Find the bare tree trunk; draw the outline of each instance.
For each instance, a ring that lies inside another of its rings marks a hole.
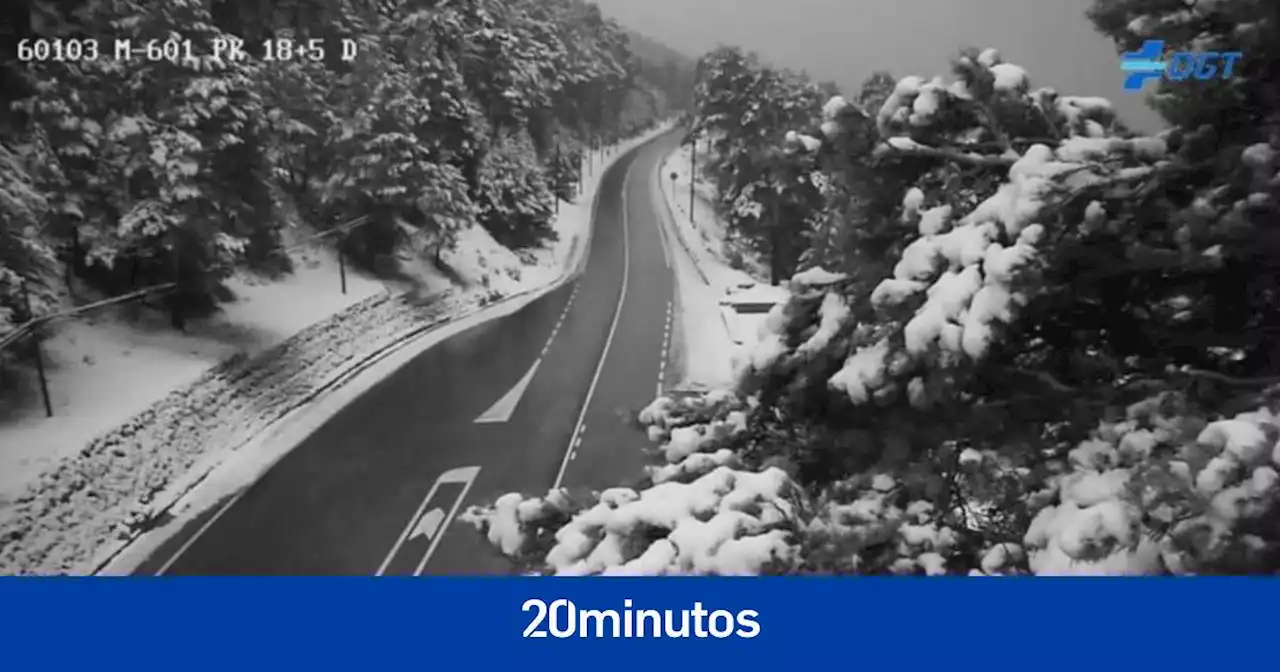
[[[31,338],[31,346],[36,367],[44,405],[46,412],[46,417],[53,417],[47,379],[44,365],[41,340],[43,324],[32,331]],[[25,306],[29,319],[34,319],[35,317],[25,279],[22,283],[22,290]]]
[[[185,298],[182,293],[183,288],[182,269],[178,247],[176,243],[172,252],[172,260],[174,271],[175,287],[171,295],[170,314],[172,326],[177,330],[185,333],[185,317],[183,309],[183,302]]]

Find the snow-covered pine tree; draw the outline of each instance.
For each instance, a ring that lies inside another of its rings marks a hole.
[[[543,167],[538,162],[532,141],[526,132],[504,132],[496,138],[491,149],[485,157],[480,170],[480,185],[476,200],[479,211],[478,220],[498,241],[508,247],[521,248],[542,243],[554,234],[550,227],[554,198]]]
[[[174,58],[99,59],[73,63],[52,61],[32,65],[29,75],[36,84],[36,96],[21,102],[34,123],[47,130],[66,182],[53,212],[73,220],[53,230],[70,232],[78,257],[82,250],[85,278],[109,294],[145,284],[177,281],[177,290],[166,298],[177,326],[185,315],[213,308],[215,290],[236,264],[248,259],[266,263],[280,246],[270,194],[261,102],[256,86],[256,63],[218,60],[194,48]],[[204,46],[222,34],[201,2],[178,2],[154,7],[123,1],[85,5],[76,25],[110,45],[117,38],[140,44],[189,41]],[[83,260],[76,258],[68,261],[78,267]]]
[[[53,286],[57,275],[55,257],[47,242],[44,229],[48,222],[48,200],[39,188],[38,174],[42,166],[52,161],[47,148],[39,137],[12,149],[6,144],[0,144],[0,334],[33,317],[31,313],[44,314],[53,300]],[[4,354],[12,357],[12,351]]]
[[[869,75],[862,83],[854,100],[863,110],[879,110],[892,93],[898,80],[889,72],[884,70],[878,70]]]
[[[772,312],[735,392],[657,401],[640,415],[668,463],[648,470],[648,482],[574,502],[558,492],[530,501],[513,494],[469,515],[504,551],[521,554],[537,569],[562,573],[754,573],[778,571],[1007,574],[1268,572],[1280,561],[1280,531],[1275,514],[1280,491],[1280,398],[1262,388],[1275,381],[1272,312],[1274,269],[1250,245],[1269,249],[1264,224],[1277,218],[1276,107],[1252,107],[1271,93],[1274,82],[1246,75],[1203,98],[1221,109],[1169,117],[1175,128],[1148,138],[1126,131],[1106,101],[1034,88],[1026,71],[987,49],[957,58],[953,80],[903,77],[878,110],[861,110],[839,99],[828,103],[821,133],[827,175],[892,210],[870,209],[850,224],[873,229],[889,261],[851,275],[811,268],[791,280],[792,300]],[[1257,3],[1228,0],[1199,7],[1121,3],[1123,26],[1164,7],[1172,25],[1220,26],[1272,34],[1275,12],[1235,15]],[[1243,269],[1263,273],[1253,295],[1242,300]],[[1201,125],[1209,117],[1252,121],[1215,132]],[[890,179],[861,185],[869,170]],[[1257,47],[1263,64],[1275,62],[1265,46]]]
[[[713,151],[709,165],[720,196],[719,206],[732,234],[746,241],[761,257],[768,259],[772,277],[780,281],[794,271],[803,251],[796,244],[819,211],[823,197],[820,184],[813,180],[813,163],[804,147],[814,139],[787,133],[787,129],[817,124],[822,102],[820,89],[803,75],[763,67],[756,56],[729,46],[710,52],[700,61],[698,82],[695,92],[697,111],[693,132],[711,137]]]
[[[372,20],[389,28],[383,33],[366,35],[351,73],[345,76],[339,94],[354,113],[339,122],[330,140],[342,161],[327,181],[325,205],[335,223],[367,214],[372,220],[344,237],[344,251],[360,264],[387,272],[394,263],[394,253],[398,246],[421,233],[434,245],[448,249],[451,232],[471,221],[475,213],[462,172],[454,166],[435,162],[437,154],[424,126],[433,115],[431,101],[418,95],[414,78],[401,58],[403,45],[390,27],[390,18]]]

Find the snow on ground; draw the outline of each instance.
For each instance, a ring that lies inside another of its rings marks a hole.
[[[95,570],[215,471],[223,476],[215,484],[229,493],[247,484],[267,463],[287,452],[320,424],[295,418],[319,407],[330,416],[353,397],[332,392],[364,369],[383,377],[396,369],[373,365],[380,359],[408,362],[384,355],[424,330],[467,314],[472,321],[501,316],[508,306],[478,311],[499,295],[536,297],[581,264],[597,183],[603,171],[596,170],[575,202],[562,205],[555,226],[560,240],[531,256],[525,273],[507,272],[516,256],[479,231],[463,232],[464,256],[454,255],[461,278],[479,284],[465,288],[431,287],[425,300],[420,291],[401,294],[397,283],[378,283],[347,268],[347,295],[341,294],[337,263],[321,251],[300,255],[297,274],[277,283],[237,278],[230,285],[239,298],[216,318],[192,324],[187,335],[174,334],[159,323],[128,323],[117,313],[61,324],[46,345],[55,418],[45,420],[38,396],[11,418],[0,418],[0,540],[0,574],[84,573]],[[288,417],[295,430],[269,447],[253,445],[262,455],[244,449]],[[670,127],[663,126],[606,152],[606,163]],[[418,272],[431,285],[442,275]],[[342,403],[323,403],[332,396]]]
[[[680,304],[679,331],[682,337],[679,359],[683,366],[684,386],[718,388],[732,384],[736,370],[752,346],[764,318],[765,312],[741,313],[725,303],[768,303],[785,297],[785,291],[759,282],[762,273],[756,264],[735,254],[733,243],[726,240],[726,228],[714,209],[715,188],[703,180],[700,173],[694,182],[690,173],[691,149],[681,145],[660,164],[656,178],[666,206],[657,208],[666,222],[674,269],[676,273]],[[750,272],[733,267],[731,260],[736,257],[751,268]],[[699,157],[707,156],[709,144],[700,140],[698,150]],[[689,193],[691,181],[694,186],[693,215],[690,219]]]
[[[342,295],[336,258],[329,252],[317,250],[301,253],[295,258],[296,274],[274,283],[252,278],[234,278],[227,284],[238,297],[213,318],[191,323],[186,334],[174,331],[164,317],[127,308],[97,313],[85,319],[59,322],[44,348],[53,418],[47,418],[36,387],[24,398],[22,406],[0,420],[0,509],[43,471],[78,453],[95,437],[111,429],[165,396],[170,391],[193,383],[213,365],[239,352],[254,355],[280,343],[304,328],[385,290],[382,283],[347,269],[347,295]]]
[[[783,287],[764,284],[757,284],[750,287],[734,290],[720,300],[722,314],[734,344],[744,349],[749,349],[759,341],[769,312],[775,305],[786,302],[790,296],[790,291]]]
[[[327,249],[307,250],[296,258],[294,273],[280,280],[268,282],[238,278],[228,283],[239,299],[225,306],[219,322],[230,328],[238,325],[247,330],[252,329],[256,339],[245,343],[248,352],[258,352],[347,307],[389,289],[387,284],[350,268],[346,267],[346,293],[342,294],[341,279],[336,256]],[[280,310],[286,304],[289,310]]]

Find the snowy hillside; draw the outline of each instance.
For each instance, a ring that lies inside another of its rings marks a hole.
[[[225,492],[240,488],[291,446],[284,441],[245,449],[286,417],[296,424],[300,415],[332,413],[337,409],[313,404],[345,379],[431,327],[471,314],[499,299],[545,291],[559,282],[580,262],[589,230],[592,204],[601,170],[596,171],[575,201],[562,203],[553,225],[558,241],[522,260],[478,228],[462,235],[450,260],[462,285],[438,280],[437,290],[424,297],[423,292],[348,276],[348,299],[323,303],[319,295],[340,296],[324,262],[283,282],[246,287],[245,297],[214,322],[193,327],[255,336],[237,344],[203,335],[148,341],[137,328],[112,322],[79,326],[54,345],[97,347],[107,366],[69,366],[53,380],[78,393],[59,408],[67,420],[36,418],[1,426],[7,502],[0,509],[0,529],[24,539],[24,544],[6,546],[0,564],[5,573],[94,572],[163,515],[196,515]],[[607,150],[604,160],[612,161],[642,141],[666,130],[665,125]],[[187,496],[213,472],[232,474],[220,479],[193,498]],[[120,386],[133,375],[146,375],[145,385]],[[187,348],[161,356],[166,346]],[[52,349],[53,357],[67,357],[67,350]],[[304,418],[301,423],[315,427],[317,418]],[[129,370],[135,358],[143,363]]]

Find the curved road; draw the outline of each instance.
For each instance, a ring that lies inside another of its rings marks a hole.
[[[540,493],[557,484],[572,488],[600,488],[620,484],[639,474],[647,441],[634,416],[657,394],[665,369],[674,282],[657,214],[654,176],[662,157],[674,147],[678,136],[670,132],[624,155],[604,174],[587,262],[581,275],[509,316],[489,321],[427,350],[347,406],[252,485],[167,542],[136,570],[142,574],[228,575],[342,575],[485,574],[510,572],[512,566],[471,527],[455,519],[467,506],[491,502],[506,492]]]

